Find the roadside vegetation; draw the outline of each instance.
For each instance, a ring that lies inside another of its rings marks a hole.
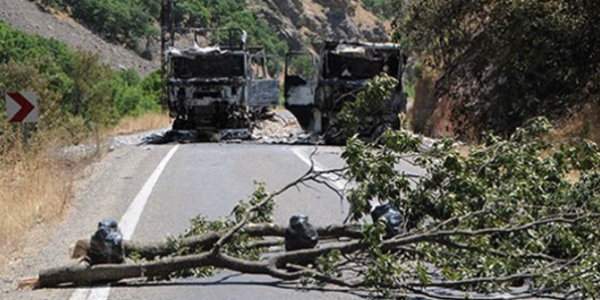
[[[122,135],[157,129],[167,128],[171,126],[171,120],[167,112],[150,112],[139,115],[131,116],[127,116],[123,117],[115,127],[106,130],[105,135]]]
[[[429,120],[420,131],[432,133],[441,119],[451,123],[448,133],[456,139],[441,139],[424,148],[421,138],[408,131],[386,131],[374,144],[351,138],[342,153],[346,166],[338,170],[320,171],[313,169],[281,190],[271,191],[259,184],[254,194],[232,209],[230,217],[214,221],[198,215],[186,233],[159,245],[126,244],[125,253],[138,262],[137,266],[109,265],[97,272],[86,268],[41,270],[37,287],[50,287],[64,282],[115,281],[127,278],[169,279],[173,277],[209,275],[216,268],[263,274],[315,288],[329,284],[383,298],[427,297],[441,299],[490,299],[491,294],[503,299],[573,298],[592,299],[600,297],[597,241],[600,234],[600,151],[583,131],[567,139],[553,140],[551,122],[558,123],[598,104],[600,53],[600,6],[593,1],[551,0],[546,1],[442,0],[408,0],[397,13],[395,37],[419,60],[421,82],[429,82],[427,91],[435,106],[423,119]],[[3,26],[0,47],[0,89],[30,89],[36,91],[44,108],[39,124],[34,129],[27,150],[19,140],[19,128],[1,119],[1,164],[16,169],[12,174],[2,174],[1,205],[10,210],[17,202],[31,212],[27,223],[10,219],[0,229],[5,238],[15,230],[45,219],[46,204],[60,211],[66,204],[63,191],[71,189],[68,178],[68,168],[44,169],[56,162],[50,149],[84,141],[93,123],[109,128],[125,117],[157,108],[156,90],[157,74],[141,79],[129,71],[115,72],[99,64],[96,57],[87,53],[74,53],[54,42],[21,35]],[[339,193],[341,200],[350,202],[347,223],[315,229],[321,237],[320,246],[272,253],[265,259],[259,259],[268,246],[284,244],[285,229],[271,224],[274,204],[281,193],[307,182],[325,183],[333,177],[355,183]],[[191,1],[181,7],[185,22],[209,25],[228,23],[224,8],[241,10],[235,21],[255,22],[236,1]],[[356,128],[369,110],[395,87],[388,79],[379,77],[342,113],[348,129]],[[403,215],[395,228],[387,218],[368,219],[374,205],[387,204]],[[395,167],[400,163],[411,164],[424,174],[410,174]],[[75,12],[74,2],[54,1],[53,5]],[[468,150],[457,151],[457,139],[473,142]],[[56,189],[56,197],[37,192],[50,184]],[[153,10],[140,2],[128,1],[151,15]],[[34,202],[45,196],[56,203]],[[505,296],[516,286],[523,291]],[[415,98],[422,92],[416,83]],[[458,293],[449,297],[447,287]],[[96,2],[111,7],[108,0]],[[35,188],[25,182],[36,180]],[[583,129],[595,126],[584,122]]]
[[[72,280],[109,281],[152,274],[150,279],[208,275],[216,268],[269,275],[283,280],[297,280],[306,287],[320,287],[324,284],[337,285],[351,292],[365,292],[374,297],[397,299],[418,296],[437,299],[538,299],[543,298],[594,299],[600,296],[597,241],[600,234],[600,153],[596,144],[589,140],[594,124],[584,121],[579,134],[556,140],[552,125],[578,116],[582,110],[597,112],[600,53],[598,49],[600,6],[593,1],[573,1],[415,0],[402,3],[402,11],[395,11],[395,39],[403,44],[419,65],[418,80],[414,88],[416,100],[425,92],[433,105],[422,119],[427,120],[420,132],[432,133],[442,121],[450,122],[446,132],[460,140],[473,142],[468,149],[456,147],[456,139],[447,138],[423,147],[421,139],[406,131],[386,132],[376,143],[368,144],[354,138],[349,140],[342,155],[348,166],[328,173],[356,184],[339,193],[342,200],[350,202],[348,223],[316,228],[321,238],[321,246],[269,254],[268,259],[258,259],[257,251],[268,251],[264,244],[284,243],[285,229],[271,224],[271,214],[278,195],[290,188],[308,181],[324,183],[323,172],[313,170],[281,190],[269,192],[261,184],[250,198],[233,208],[227,219],[210,221],[199,215],[185,234],[162,245],[136,248],[134,243],[126,245],[126,253],[143,263],[136,266],[109,266],[99,273],[85,271],[66,274],[56,270],[40,273],[40,284]],[[394,86],[384,79],[372,80],[372,88],[358,96],[357,101],[345,108],[343,117],[348,129],[357,128],[365,113]],[[391,205],[401,212],[402,222],[393,229],[389,218],[369,219],[374,203]],[[412,164],[424,174],[409,174],[394,167],[401,163]],[[522,292],[509,293],[518,287]]]
[[[366,8],[375,14],[385,19],[391,19],[395,17],[398,11],[403,5],[406,2],[411,0],[362,0],[362,2]]]
[[[5,101],[0,101],[0,152],[0,214],[7,217],[0,218],[0,245],[6,250],[14,250],[15,244],[22,235],[35,224],[54,219],[68,204],[73,182],[73,172],[79,165],[71,160],[67,165],[59,155],[61,148],[86,142],[90,139],[96,126],[104,133],[114,129],[124,117],[132,118],[151,112],[159,113],[160,109],[159,99],[160,87],[158,74],[154,73],[142,79],[132,70],[115,71],[101,64],[97,56],[88,52],[74,51],[57,41],[21,33],[0,22],[0,90],[3,94],[8,91],[32,91],[36,93],[40,112],[39,122],[35,124],[25,124],[28,130],[28,144],[23,144],[22,125],[7,122]]]
[[[395,39],[403,43],[411,56],[416,57],[423,70],[422,77],[432,83],[430,96],[422,100],[435,103],[436,108],[423,118],[429,124],[424,124],[422,132],[430,134],[440,131],[439,124],[450,123],[448,135],[454,136],[464,141],[480,141],[483,132],[490,130],[504,137],[509,136],[515,129],[535,116],[545,116],[556,124],[576,116],[581,116],[581,112],[599,105],[600,83],[600,50],[597,46],[600,40],[600,5],[593,1],[550,0],[546,1],[487,1],[415,0],[406,2],[395,20]],[[594,127],[593,122],[589,122],[588,127]]]
[[[161,0],[135,1],[105,0],[40,0],[41,4],[64,11],[107,40],[112,42],[124,44],[140,53],[148,49],[140,49],[139,41],[159,40],[160,28]],[[221,28],[240,28],[246,30],[248,34],[248,42],[253,45],[261,45],[269,52],[283,57],[287,49],[287,44],[276,36],[275,31],[271,29],[266,21],[257,18],[244,0],[186,0],[177,2],[174,7],[175,26]]]

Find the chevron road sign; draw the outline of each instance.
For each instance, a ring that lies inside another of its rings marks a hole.
[[[12,92],[7,92],[5,96],[8,118],[10,122],[37,122],[39,115],[39,110],[35,93],[26,91],[22,92],[10,91]]]

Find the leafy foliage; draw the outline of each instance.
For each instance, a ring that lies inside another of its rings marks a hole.
[[[158,35],[158,30],[154,27],[151,13],[157,13],[160,6],[160,1],[149,1],[152,3],[145,3],[146,1],[93,0],[54,0],[50,1],[42,1],[42,4],[62,9],[70,12],[75,19],[79,20],[92,30],[98,33],[106,39],[110,41],[123,43],[134,49],[139,38]]]
[[[255,189],[249,201],[241,201],[233,208],[232,214],[235,218],[236,222],[239,222],[243,220],[245,214],[249,214],[248,221],[254,223],[263,223],[272,222],[272,215],[274,208],[274,201],[267,201],[262,205],[255,210],[250,211],[249,209],[258,205],[262,202],[266,200],[269,195],[266,190],[265,183],[255,182]]]
[[[529,281],[526,290],[504,298],[530,298],[567,295],[583,299],[597,297],[600,278],[596,240],[600,235],[600,152],[595,144],[582,140],[575,140],[559,143],[546,139],[552,128],[546,118],[536,118],[505,139],[491,133],[485,134],[484,143],[472,147],[467,154],[460,154],[453,140],[445,139],[424,145],[422,138],[404,130],[387,132],[375,143],[366,143],[356,137],[350,139],[341,156],[347,162],[344,178],[353,184],[344,197],[350,202],[349,222],[362,224],[362,239],[349,241],[321,242],[320,248],[284,253],[261,266],[266,274],[285,279],[299,279],[303,286],[309,288],[313,285],[332,284],[369,291],[375,296],[398,298],[416,294],[447,300],[448,288],[460,294],[462,298],[489,299],[490,293],[509,292]],[[236,228],[241,229],[245,221],[268,222],[273,207],[264,204],[284,190],[268,194],[260,184],[249,203],[242,202],[234,211],[235,220],[226,226],[233,236],[226,245],[238,246]],[[385,223],[364,222],[374,203],[390,203],[401,210],[406,221],[406,231],[393,237],[387,237]],[[383,78],[371,80],[367,94],[380,100],[395,87]],[[292,262],[313,259],[310,267],[297,266]],[[350,115],[361,110],[348,110],[348,120],[360,120]],[[259,210],[262,214],[249,215],[249,206]],[[258,261],[246,261],[258,268]],[[272,270],[268,266],[288,269]]]
[[[397,1],[391,0],[362,0],[365,7],[374,13],[384,18],[389,19],[393,18],[404,4],[406,0]]]
[[[437,74],[441,74],[437,81],[437,96],[448,99],[452,104],[452,119],[459,135],[464,138],[478,139],[482,132],[489,130],[506,137],[525,122],[535,116],[544,115],[552,119],[566,116],[580,105],[586,103],[597,102],[600,52],[597,46],[600,38],[598,20],[600,13],[600,5],[593,1],[550,0],[546,1],[492,1],[419,0],[409,2],[396,20],[396,39],[401,41],[419,56],[424,63]]]
[[[314,61],[313,57],[308,53],[303,54],[292,55],[287,58],[287,75],[296,75],[301,77],[306,80],[315,80],[318,72],[317,65]]]
[[[174,6],[174,20],[177,26],[189,26],[213,28],[239,28],[245,30],[248,35],[248,44],[263,46],[270,53],[278,55],[282,58],[287,50],[287,44],[277,36],[274,29],[270,28],[267,22],[256,17],[255,13],[249,8],[245,0],[187,0],[176,2]]]
[[[380,125],[379,123],[385,121],[372,116],[380,116],[383,110],[388,109],[391,104],[390,101],[393,97],[394,91],[398,84],[396,79],[383,73],[373,78],[367,84],[357,95],[355,100],[346,102],[341,110],[340,115],[343,130],[345,136],[351,136],[358,132],[369,133],[374,137],[378,136],[381,132],[376,129]]]
[[[259,184],[247,201],[240,201],[228,218],[209,221],[201,216],[193,219],[191,228],[179,238],[170,240],[171,256],[182,256],[127,268],[151,268],[153,276],[206,276],[217,268],[225,268],[240,272],[269,275],[287,281],[299,280],[304,286],[331,284],[392,299],[420,296],[441,299],[596,299],[600,291],[599,255],[596,242],[600,235],[600,152],[596,144],[584,140],[552,141],[547,137],[552,128],[546,118],[537,118],[518,128],[506,139],[487,132],[483,144],[472,146],[467,153],[460,153],[452,139],[446,139],[425,143],[422,138],[404,130],[386,132],[375,143],[366,143],[356,137],[349,139],[342,155],[347,167],[328,171],[310,169],[298,179],[273,192],[267,192],[263,184]],[[261,255],[265,250],[265,243],[251,244],[264,236],[285,237],[285,228],[270,223],[275,199],[286,191],[310,181],[321,183],[331,188],[350,203],[349,224],[318,227],[319,247]],[[388,236],[385,221],[369,222],[364,219],[377,203],[393,205],[402,211],[406,229],[394,236]],[[372,80],[366,94],[382,99],[395,87],[383,77]],[[113,269],[107,265],[95,280],[120,279],[140,274],[124,275],[120,266]],[[82,269],[80,273],[70,269],[62,273],[49,273],[81,281],[82,272],[92,277],[94,270]],[[333,178],[348,180],[344,190],[337,189],[327,182]],[[349,120],[361,120],[350,115],[361,110],[348,110]],[[51,282],[74,282],[63,278]],[[138,253],[131,253],[135,257],[143,257]]]
[[[157,26],[160,22],[161,6],[162,0],[134,1],[108,0],[52,0],[42,4],[55,7],[71,13],[73,17],[85,24],[91,29],[110,41],[124,43],[135,50],[139,38],[157,38],[159,33]],[[278,38],[273,29],[263,20],[256,17],[254,13],[248,6],[245,0],[186,0],[174,2],[174,19],[176,27],[180,27],[241,28],[248,32],[249,43],[264,46],[269,52],[283,56],[288,48],[285,42]]]
[[[381,284],[381,274],[407,274],[406,261],[417,261],[438,266],[445,280],[458,282],[454,287],[467,291],[491,292],[508,289],[515,280],[497,281],[473,280],[477,278],[518,278],[517,273],[532,279],[536,288],[574,290],[585,295],[593,295],[598,292],[593,283],[597,281],[597,264],[586,257],[598,255],[594,241],[599,236],[600,204],[596,186],[599,176],[600,156],[596,145],[583,141],[572,144],[556,145],[542,138],[551,129],[546,119],[536,119],[523,128],[518,128],[509,139],[503,140],[491,134],[486,135],[485,144],[473,148],[468,156],[459,155],[451,140],[437,141],[428,152],[419,152],[420,139],[405,132],[387,132],[380,146],[371,147],[356,139],[350,141],[344,153],[350,176],[359,185],[349,194],[353,219],[358,220],[371,209],[370,201],[389,202],[402,208],[407,219],[409,232],[396,238],[402,244],[406,244],[411,251],[395,254],[371,251],[375,264],[368,269],[376,274],[374,283]],[[414,165],[425,171],[422,176],[400,172],[395,168],[404,161]],[[423,284],[433,281],[431,272],[421,272],[417,267],[412,275]],[[577,278],[577,273],[589,270],[584,277]],[[396,286],[383,280],[385,286]]]
[[[177,238],[173,237],[168,238],[168,242],[172,250],[171,256],[178,256],[202,253],[210,248],[192,248],[183,246],[178,242],[182,239],[201,235],[212,232],[223,232],[231,229],[239,222],[241,222],[245,214],[250,214],[249,221],[253,223],[265,223],[273,221],[271,217],[274,207],[273,201],[267,201],[263,206],[258,205],[267,198],[268,194],[265,189],[264,183],[255,182],[255,190],[248,201],[240,201],[233,209],[229,218],[223,218],[215,220],[208,220],[204,215],[198,215],[190,220],[190,228]],[[236,233],[231,238],[231,240],[221,249],[226,253],[235,257],[251,260],[258,260],[261,253],[261,247],[252,247],[251,243],[262,239],[253,237],[243,233]],[[211,266],[181,270],[169,275],[171,277],[204,277],[214,275],[217,269]],[[260,206],[255,209],[251,211],[249,210],[257,205]]]
[[[0,91],[19,90],[31,90],[36,92],[41,112],[40,121],[37,125],[32,137],[35,142],[35,133],[65,132],[71,142],[78,143],[93,122],[101,126],[113,126],[121,117],[159,109],[158,95],[160,91],[157,78],[159,74],[153,74],[142,81],[134,71],[126,70],[117,72],[100,63],[97,55],[86,52],[73,52],[65,45],[56,41],[26,34],[12,29],[0,22]],[[0,121],[0,131],[11,134],[2,135],[3,143],[7,148],[17,141],[16,127],[10,126],[4,116]]]

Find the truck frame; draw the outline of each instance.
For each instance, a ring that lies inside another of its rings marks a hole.
[[[400,45],[391,43],[375,43],[332,41],[325,41],[318,49],[316,54],[304,52],[291,52],[286,55],[284,84],[285,106],[298,120],[302,128],[322,137],[326,144],[344,144],[347,138],[344,133],[338,114],[347,102],[353,101],[360,90],[364,88],[369,80],[380,74],[384,73],[397,79],[398,83],[390,99],[385,99],[383,106],[373,115],[363,117],[359,137],[365,140],[372,140],[382,133],[385,128],[400,129],[400,114],[406,112],[406,95],[403,91],[401,80],[404,67],[405,59]],[[293,61],[302,56],[309,57],[313,67],[313,71],[299,70]]]
[[[250,138],[253,121],[269,108],[278,105],[280,94],[279,81],[274,75],[278,73],[277,60],[266,54],[262,47],[250,47],[246,45],[246,32],[240,29],[225,29],[191,28],[187,30],[193,34],[193,45],[184,49],[175,48],[173,39],[167,46],[165,59],[166,67],[166,96],[170,116],[174,118],[172,130],[192,130],[200,134],[207,133],[218,133],[220,138]]]

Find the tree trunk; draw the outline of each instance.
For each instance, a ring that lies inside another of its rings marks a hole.
[[[68,266],[42,270],[39,274],[35,288],[54,287],[69,283],[77,285],[98,282],[116,282],[123,279],[130,278],[153,277],[165,277],[175,271],[201,266],[208,265],[211,257],[210,253],[203,254],[168,258],[153,262],[137,264],[109,264],[90,266],[83,264],[76,264]]]
[[[165,257],[171,255],[174,250],[165,242],[143,243],[128,241],[123,242],[126,257],[135,252],[141,258],[148,260],[153,260],[158,257]],[[185,238],[179,240],[179,244],[183,247],[188,247],[191,251],[202,250],[208,250],[227,232],[218,230],[217,232],[209,232],[202,235]],[[362,234],[357,226],[343,225],[331,225],[324,227],[318,227],[317,229],[320,239],[345,237],[350,238],[362,238]],[[255,237],[284,237],[285,227],[273,224],[248,224],[240,232]],[[79,258],[89,247],[89,241],[79,240],[71,251],[71,258]]]
[[[205,252],[194,255],[167,257],[175,251],[166,243],[138,243],[131,241],[125,241],[124,245],[126,256],[136,252],[140,258],[151,260],[161,256],[160,260],[135,264],[103,264],[91,266],[83,263],[49,269],[40,271],[38,278],[29,278],[21,280],[21,286],[26,287],[38,288],[55,287],[67,284],[79,285],[97,282],[116,282],[120,280],[131,278],[166,278],[172,273],[176,271],[205,266],[212,266],[252,274],[263,274],[286,280],[291,280],[299,278],[299,274],[291,274],[278,268],[290,261],[295,261],[306,256],[312,258],[325,252],[321,251],[313,253],[302,253],[305,251],[298,251],[287,253],[276,259],[261,261],[250,261],[235,258],[214,250],[213,246],[227,231],[207,232],[200,236],[185,238],[179,241],[180,245]],[[355,239],[363,237],[359,229],[353,225],[332,225],[316,228],[321,239],[345,237]],[[257,237],[283,237],[286,228],[278,225],[270,224],[250,224],[243,227],[239,232]],[[85,253],[90,241],[80,240],[75,243],[72,253]],[[259,242],[251,245],[265,246],[271,244]]]

